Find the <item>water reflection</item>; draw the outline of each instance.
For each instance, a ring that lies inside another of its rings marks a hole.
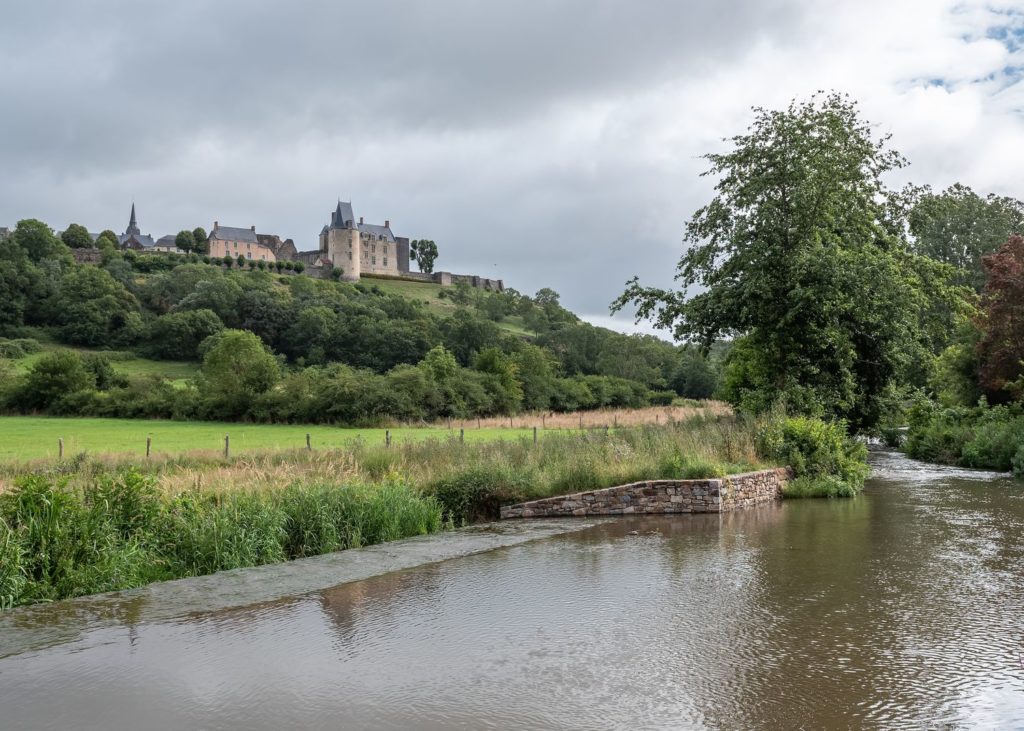
[[[999,476],[930,467],[921,471],[900,456],[876,455],[876,476],[858,500],[797,502],[727,515],[624,519],[574,533],[341,585],[318,593],[246,607],[151,621],[128,615],[57,645],[0,659],[0,726],[15,728],[581,728],[1003,728],[1024,726],[1021,611],[1024,607],[1023,484]]]

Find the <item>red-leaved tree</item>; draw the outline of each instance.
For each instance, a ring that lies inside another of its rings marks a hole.
[[[978,345],[979,367],[979,383],[994,401],[1005,401],[1009,397],[1022,398],[1021,384],[1024,373],[1024,238],[1014,234],[997,252],[982,258],[987,278],[982,295],[983,318],[981,324],[983,336]]]

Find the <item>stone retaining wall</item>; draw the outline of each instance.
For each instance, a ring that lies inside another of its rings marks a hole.
[[[781,499],[783,486],[790,476],[788,468],[779,468],[712,479],[692,480],[655,480],[538,500],[502,507],[500,513],[501,519],[644,514],[727,512]]]

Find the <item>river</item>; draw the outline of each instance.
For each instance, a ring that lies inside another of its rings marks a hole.
[[[315,571],[278,575],[261,568],[232,573],[230,588],[218,589],[217,579],[175,581],[154,590],[7,612],[0,624],[0,729],[278,729],[282,728],[659,729],[1024,728],[1024,483],[1000,475],[922,465],[895,454],[873,453],[874,475],[858,499],[796,501],[732,514],[635,518],[573,524],[467,556],[401,569],[401,545],[387,553],[401,570],[320,589],[340,560],[328,558],[313,590],[294,583]]]

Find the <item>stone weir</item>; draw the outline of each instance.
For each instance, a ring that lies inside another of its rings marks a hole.
[[[502,507],[499,514],[502,519],[616,515],[725,512],[779,500],[782,496],[782,488],[791,475],[789,468],[779,468],[710,479],[684,480],[654,480],[526,502]]]

